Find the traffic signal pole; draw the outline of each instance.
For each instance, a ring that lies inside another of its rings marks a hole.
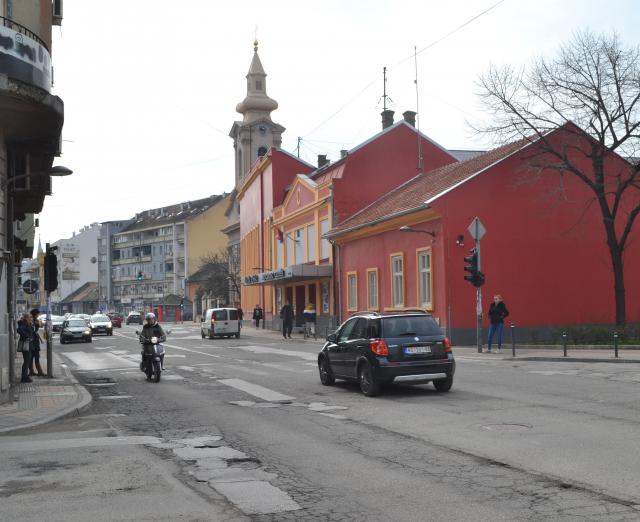
[[[45,330],[47,362],[47,377],[52,378],[54,377],[53,373],[52,354],[52,324],[51,313],[50,292],[47,291],[47,304],[46,321]]]
[[[482,353],[482,347],[483,343],[482,338],[482,293],[481,286],[476,286],[476,326],[477,348],[477,353]],[[478,258],[477,259],[478,269],[480,272],[481,268],[480,240],[476,239],[475,246]]]

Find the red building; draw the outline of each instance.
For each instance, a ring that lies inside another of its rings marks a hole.
[[[615,316],[612,266],[600,212],[590,189],[570,173],[561,174],[556,169],[532,166],[532,159],[541,156],[540,145],[523,140],[458,163],[451,164],[416,176],[338,224],[327,235],[335,245],[337,263],[334,270],[339,286],[338,306],[342,320],[355,310],[390,311],[416,307],[430,310],[457,343],[475,340],[475,288],[464,280],[464,258],[474,244],[466,228],[478,216],[488,231],[482,240],[481,261],[486,280],[483,290],[483,309],[485,313],[494,294],[501,293],[521,336],[543,338],[562,325],[613,324]],[[640,321],[640,259],[640,226],[629,237],[625,258],[627,321]],[[580,149],[590,149],[590,137],[560,128],[548,138],[562,145],[577,139],[581,143],[571,143],[573,161],[588,170],[591,161]],[[608,158],[608,171],[623,175],[632,167],[619,156]],[[400,231],[400,227],[408,227],[414,231]]]

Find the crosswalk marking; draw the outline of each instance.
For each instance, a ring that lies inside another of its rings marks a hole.
[[[239,379],[223,379],[218,381],[218,382],[245,392],[258,398],[268,401],[289,401],[295,399],[295,398],[261,386]]]
[[[67,352],[62,354],[72,361],[76,365],[79,370],[91,370],[110,369],[126,367],[133,367],[138,365],[127,358],[103,352],[97,353],[73,352]]]

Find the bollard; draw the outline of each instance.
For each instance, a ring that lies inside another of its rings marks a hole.
[[[615,330],[613,335],[614,339],[614,354],[615,358],[618,358],[618,332],[616,331]]]
[[[567,333],[565,332],[562,333],[563,343],[563,356],[566,357],[567,357]]]
[[[516,357],[515,335],[514,330],[515,332],[515,324],[511,323],[510,327],[511,333],[512,353],[512,357]]]

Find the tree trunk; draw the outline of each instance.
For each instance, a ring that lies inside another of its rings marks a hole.
[[[622,254],[617,246],[613,248],[610,245],[610,252],[612,260],[613,273],[614,277],[615,312],[617,326],[624,326],[626,323],[626,310],[625,295],[624,274]]]

